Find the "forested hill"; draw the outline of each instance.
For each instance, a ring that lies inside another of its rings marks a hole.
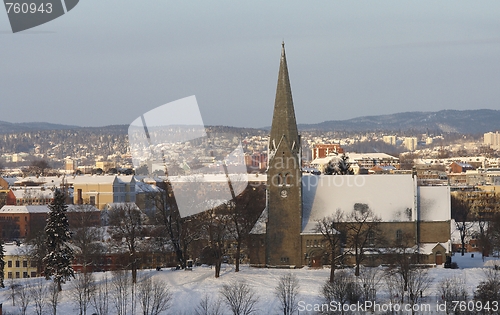
[[[299,129],[306,130],[336,131],[404,131],[411,130],[421,132],[429,131],[446,133],[475,134],[500,130],[500,110],[495,110],[481,109],[479,110],[444,110],[436,112],[408,112],[385,115],[360,117],[347,120],[331,120],[316,124],[303,124],[299,125]]]
[[[26,129],[18,125],[12,130],[3,130],[0,134],[0,154],[5,153],[17,153],[21,152],[34,153],[40,153],[58,159],[62,159],[68,156],[73,157],[78,157],[85,156],[90,158],[97,156],[105,156],[116,154],[123,154],[127,152],[129,147],[128,138],[128,125],[116,125],[101,127],[78,127],[64,126],[59,129],[43,129],[50,126],[55,127],[60,125],[40,124],[36,123],[30,129]],[[240,128],[221,126],[212,126],[207,128],[207,132],[212,134],[225,133],[235,134],[244,137],[250,135],[266,135],[267,131],[247,128]],[[34,126],[41,126],[45,128],[35,130]],[[0,123],[0,127],[7,125]]]
[[[447,133],[474,134],[500,130],[500,110],[478,109],[480,110],[444,110],[436,112],[408,112],[374,116],[364,116],[346,120],[330,120],[314,124],[298,124],[299,129],[304,130],[361,132],[366,131],[406,131],[410,130],[422,132],[431,131]],[[7,134],[48,130],[80,130],[118,134],[127,134],[128,125],[116,125],[100,127],[82,127],[39,122],[27,123],[11,123],[0,120],[0,134]],[[241,134],[258,132],[259,129],[233,127],[223,126],[213,126],[214,130],[235,132]],[[270,128],[260,128],[265,130]]]

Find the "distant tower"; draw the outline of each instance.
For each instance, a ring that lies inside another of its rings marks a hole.
[[[289,78],[285,53],[284,43],[282,43],[282,49],[272,124],[269,142],[268,187],[267,205],[268,211],[268,219],[266,227],[266,265],[271,266],[302,266],[301,244],[302,210],[301,146],[296,121]]]

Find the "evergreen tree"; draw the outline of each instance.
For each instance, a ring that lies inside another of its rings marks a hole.
[[[6,287],[4,285],[4,269],[5,265],[4,254],[5,254],[4,250],[3,241],[0,240],[0,287],[2,288]]]
[[[43,259],[45,267],[45,275],[48,280],[52,276],[54,281],[57,285],[60,292],[62,289],[60,285],[71,277],[74,277],[74,272],[71,264],[74,256],[73,251],[67,244],[71,237],[68,220],[66,215],[67,207],[65,203],[65,195],[61,190],[56,189],[53,202],[48,206],[50,210],[45,229],[47,254]]]
[[[326,166],[324,172],[327,175],[352,175],[355,173],[354,172],[351,167],[351,163],[349,161],[349,157],[345,155],[345,152],[340,158],[340,160],[336,163],[335,163],[331,160]]]
[[[345,153],[341,156],[341,160],[338,163],[338,175],[352,175],[355,173],[354,172],[351,167],[351,163],[349,161],[349,157],[345,155]]]

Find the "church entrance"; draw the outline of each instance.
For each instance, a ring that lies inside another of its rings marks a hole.
[[[312,257],[311,260],[311,267],[316,268],[318,268],[322,267],[323,263],[322,265],[322,257],[320,256],[315,256],[317,257]]]
[[[309,253],[310,260],[309,260],[311,268],[320,268],[323,266],[324,262],[324,251],[320,250],[314,250]]]
[[[442,255],[440,251],[437,251],[435,257],[435,261],[436,265],[441,265],[443,263],[443,259]]]

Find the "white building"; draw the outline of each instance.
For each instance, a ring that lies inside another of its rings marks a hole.
[[[404,140],[404,145],[406,149],[410,151],[414,151],[416,150],[418,141],[416,137],[406,137]]]
[[[393,145],[395,146],[396,144],[396,136],[392,135],[390,136],[383,136],[383,141],[388,144]]]
[[[496,133],[490,132],[484,134],[484,144],[488,145],[492,148],[496,150],[500,149],[500,133],[497,131]]]

